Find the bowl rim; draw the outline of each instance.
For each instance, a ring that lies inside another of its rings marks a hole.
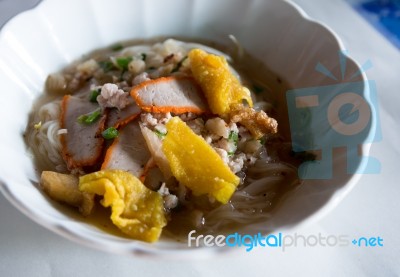
[[[239,248],[222,248],[212,247],[208,248],[204,247],[179,249],[160,249],[152,248],[142,242],[134,241],[122,244],[118,242],[105,241],[71,230],[67,227],[48,220],[47,216],[36,212],[21,201],[7,188],[11,185],[7,181],[0,179],[0,191],[11,204],[31,220],[51,231],[69,240],[88,247],[110,253],[123,254],[130,256],[139,257],[163,258],[168,260],[208,259],[213,257],[222,253],[231,255],[239,252]],[[313,213],[304,218],[301,222],[288,226],[277,228],[274,232],[290,231],[296,228],[302,228],[318,221],[328,214],[354,187],[361,178],[361,174],[353,174],[344,186],[336,190],[323,206]],[[312,24],[319,25],[328,34],[332,37],[337,45],[338,50],[345,50],[344,44],[338,35],[329,26],[318,20],[313,19],[297,4],[289,0],[282,0],[288,7],[292,9],[295,15]],[[11,23],[19,20],[30,14],[35,12],[51,0],[44,0],[37,3],[29,9],[18,14],[7,20],[0,28],[0,39],[3,37],[5,32]],[[372,144],[362,144],[361,149],[363,153],[368,154]],[[345,52],[344,57],[355,64],[358,69],[361,68],[359,64]],[[367,77],[365,72],[361,72],[360,76],[363,83],[367,83]],[[364,170],[366,166],[366,160],[362,159],[358,169]],[[372,120],[376,120],[376,115],[372,112]],[[369,135],[375,131],[370,127]],[[195,257],[189,254],[196,253]]]

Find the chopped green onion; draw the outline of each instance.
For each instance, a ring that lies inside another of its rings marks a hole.
[[[147,55],[145,53],[141,53],[141,59],[144,61],[146,61]]]
[[[305,152],[297,152],[291,151],[291,156],[301,161],[302,162],[311,161],[315,161],[316,159],[316,155],[312,153],[304,151]]]
[[[101,61],[99,62],[98,63],[101,68],[102,68],[105,73],[115,69],[115,68],[114,64],[110,61]]]
[[[42,125],[42,121],[37,122],[39,123],[34,124],[34,129],[39,130],[40,129]]]
[[[175,66],[171,72],[171,73],[175,73],[175,72],[179,71],[179,70],[181,67],[183,63],[188,57],[189,56],[185,56],[182,60],[178,62],[176,66]]]
[[[111,128],[108,128],[102,132],[102,134],[103,138],[108,140],[113,139],[117,137],[118,137],[119,133],[117,129],[113,127],[109,127]]]
[[[261,143],[260,144],[264,145],[266,141],[266,138],[264,137],[261,138],[257,140]]]
[[[234,155],[235,151],[229,151],[228,154],[229,157],[232,157]]]
[[[233,142],[235,146],[235,149],[232,151],[228,151],[228,155],[229,157],[233,156],[236,151],[237,146],[239,138],[238,135],[238,133],[233,131],[230,131],[228,138],[228,141]]]
[[[259,94],[264,91],[264,88],[261,87],[257,85],[253,85],[253,90],[255,94]]]
[[[111,49],[111,50],[117,52],[115,51],[119,51],[123,49],[125,47],[121,44],[116,44],[112,46]]]
[[[242,99],[242,102],[243,106],[248,107],[250,107],[249,102],[248,103],[247,99]]]
[[[92,90],[90,93],[90,97],[89,98],[90,102],[96,103],[97,101],[97,96],[100,95],[101,90],[99,89],[94,89],[96,90]]]
[[[124,68],[121,72],[119,79],[121,82],[125,79],[123,78],[126,71]]]
[[[133,60],[132,57],[128,57],[124,58],[125,57],[119,57],[121,58],[117,58],[116,61],[117,65],[123,70],[127,70],[128,68],[129,63]]]
[[[167,133],[160,132],[159,130],[155,129],[154,132],[160,139],[163,139],[166,135]]]
[[[235,145],[237,145],[239,137],[238,139],[238,133],[233,131],[232,131],[229,133],[228,140],[234,142]]]
[[[77,120],[78,120],[79,123],[89,125],[93,123],[98,120],[101,115],[101,110],[100,108],[90,113],[79,116]]]

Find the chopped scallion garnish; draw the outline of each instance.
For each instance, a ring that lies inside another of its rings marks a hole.
[[[117,129],[113,127],[109,127],[111,128],[108,128],[102,132],[102,134],[103,138],[109,140],[109,139],[113,139],[117,137],[118,137],[119,133]]]
[[[42,125],[42,121],[37,122],[39,123],[34,124],[34,129],[39,130],[40,129]]]
[[[291,156],[301,161],[302,162],[311,161],[315,161],[316,159],[316,155],[313,153],[305,151],[303,152],[297,152],[291,151]]]
[[[189,56],[185,56],[182,60],[178,62],[176,66],[175,66],[171,72],[171,73],[175,73],[175,72],[179,71],[179,70],[181,67],[183,63],[188,57]]]
[[[117,58],[116,61],[117,65],[123,70],[127,70],[128,68],[129,63],[133,60],[132,57],[119,57],[121,58]]]
[[[116,44],[112,46],[111,49],[113,51],[119,51],[123,49],[125,47],[121,44]]]
[[[99,62],[98,63],[101,68],[102,68],[105,73],[115,69],[115,68],[114,64],[110,61],[101,61]]]
[[[265,90],[261,87],[257,85],[253,85],[253,90],[255,94],[259,94]]]
[[[228,140],[234,142],[235,145],[237,145],[239,137],[238,139],[238,133],[233,131],[232,131],[229,133]]]
[[[97,96],[100,95],[101,89],[94,89],[96,90],[92,90],[90,93],[90,97],[89,98],[90,102],[96,103],[97,101]]]
[[[141,53],[141,59],[144,61],[146,61],[147,55],[145,53]]]
[[[167,133],[160,132],[159,130],[155,129],[154,132],[160,139],[163,139],[166,135]]]
[[[96,109],[96,110],[90,113],[79,116],[77,120],[78,120],[79,123],[89,125],[93,123],[98,120],[101,115],[101,109]]]

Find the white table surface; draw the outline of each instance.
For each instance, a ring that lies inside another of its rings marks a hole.
[[[0,276],[170,276],[277,276],[400,276],[400,170],[398,158],[400,157],[400,107],[400,52],[360,17],[342,0],[295,0],[309,15],[331,27],[342,39],[351,56],[361,63],[371,59],[374,67],[367,72],[369,79],[376,82],[379,96],[381,121],[383,140],[372,145],[371,155],[381,162],[382,170],[380,175],[363,175],[357,185],[338,207],[318,223],[296,230],[300,235],[346,235],[350,237],[383,237],[384,247],[306,247],[302,246],[288,249],[284,252],[278,249],[268,248],[259,248],[248,253],[244,251],[235,256],[203,261],[157,261],[114,255],[86,248],[56,235],[31,221],[0,196]],[[34,5],[39,0],[0,0],[0,26],[8,19],[17,13]]]

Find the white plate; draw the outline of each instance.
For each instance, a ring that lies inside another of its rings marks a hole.
[[[311,20],[295,5],[285,1],[209,0],[150,0],[80,1],[45,0],[33,10],[20,14],[5,25],[0,34],[0,83],[2,87],[0,122],[2,133],[0,147],[0,187],[3,194],[16,207],[34,221],[63,236],[91,247],[112,252],[136,255],[194,258],[207,257],[232,250],[228,248],[189,248],[184,244],[163,240],[155,244],[150,244],[124,239],[104,232],[91,225],[80,222],[57,204],[47,199],[37,186],[38,177],[22,136],[26,126],[32,103],[41,94],[47,74],[56,71],[89,51],[118,41],[136,38],[149,38],[157,36],[179,36],[201,38],[227,44],[227,35],[234,34],[247,51],[265,63],[271,69],[290,83],[293,88],[301,88],[340,84],[349,78],[333,80],[316,71],[315,66],[320,62],[336,76],[340,76],[339,50],[343,49],[339,39],[326,27]],[[286,230],[317,219],[330,210],[343,198],[356,182],[358,175],[341,174],[347,157],[344,152],[335,149],[333,161],[333,179],[308,181],[287,196],[284,202],[276,211],[272,220],[255,226],[261,233]],[[346,72],[354,73],[360,68],[348,57]],[[365,160],[360,160],[356,167],[365,168]],[[365,74],[360,74],[357,81],[366,81]],[[368,152],[368,148],[364,146],[360,151],[365,156]],[[363,94],[367,97],[367,88],[362,86]],[[327,135],[326,144],[331,143]]]

